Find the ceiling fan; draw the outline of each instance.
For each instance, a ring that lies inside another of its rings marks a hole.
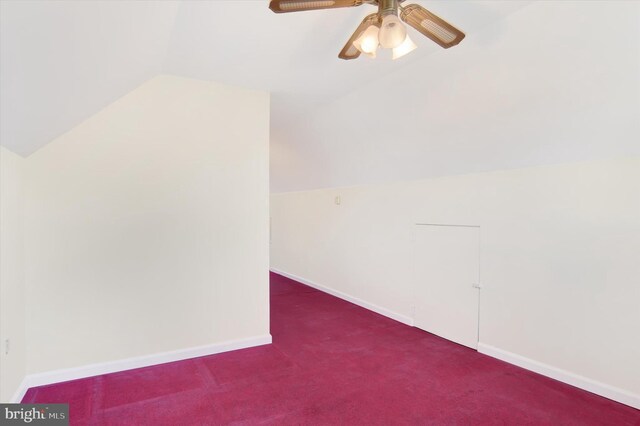
[[[339,54],[339,58],[347,60],[359,58],[360,53],[375,59],[378,47],[392,50],[394,59],[401,57],[414,50],[416,46],[410,38],[402,21],[406,23],[445,49],[457,45],[465,37],[464,33],[442,19],[421,6],[414,4],[402,6],[405,0],[271,0],[269,7],[274,13],[281,13],[360,6],[364,3],[379,7],[377,12],[365,17]]]

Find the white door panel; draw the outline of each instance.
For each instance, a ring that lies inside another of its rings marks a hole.
[[[415,266],[416,277],[415,302],[415,326],[460,344],[477,349],[478,335],[478,313],[479,291],[476,287],[479,283],[479,228],[466,226],[416,225]]]

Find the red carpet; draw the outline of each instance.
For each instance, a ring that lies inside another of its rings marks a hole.
[[[406,326],[272,273],[271,278],[271,319],[272,345],[227,353],[30,389],[22,402],[69,402],[72,424],[109,425],[184,425],[257,424],[300,425],[352,424],[519,425],[640,425],[640,411],[496,360],[414,328]]]

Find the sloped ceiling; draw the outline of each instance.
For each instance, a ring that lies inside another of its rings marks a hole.
[[[272,91],[272,134],[285,133],[292,123],[334,100],[385,75],[390,75],[438,50],[428,39],[415,35],[419,50],[398,61],[361,59],[347,62],[338,59],[337,54],[362,18],[375,9],[368,5],[356,8],[277,15],[268,10],[268,0],[192,1],[177,2],[167,1],[0,1],[0,137],[2,145],[26,157],[150,78],[161,73],[165,73]],[[421,4],[464,30],[470,37],[486,26],[499,27],[502,19],[530,3],[514,1],[412,1]]]
[[[1,1],[0,6],[0,138],[3,146],[23,156],[30,154],[162,71],[162,67],[178,7],[178,3],[133,1],[128,2],[72,1]]]
[[[417,56],[412,63],[362,86],[290,124],[285,131],[271,136],[271,191],[276,192],[406,181],[444,176],[640,155],[640,1],[570,1],[548,2],[539,1],[532,4],[495,24],[475,32],[454,49],[438,51],[428,56]]]

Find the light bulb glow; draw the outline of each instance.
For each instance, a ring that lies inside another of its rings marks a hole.
[[[378,37],[379,29],[376,25],[371,25],[354,41],[353,45],[361,52],[370,56],[370,57],[374,57],[379,44]]]
[[[384,48],[395,48],[401,45],[406,40],[406,28],[400,19],[395,14],[388,14],[383,18],[379,34],[379,43]]]
[[[403,43],[397,47],[392,50],[393,54],[392,59],[394,60],[404,56],[417,48],[416,44],[411,40],[408,34],[407,34],[405,39]]]

